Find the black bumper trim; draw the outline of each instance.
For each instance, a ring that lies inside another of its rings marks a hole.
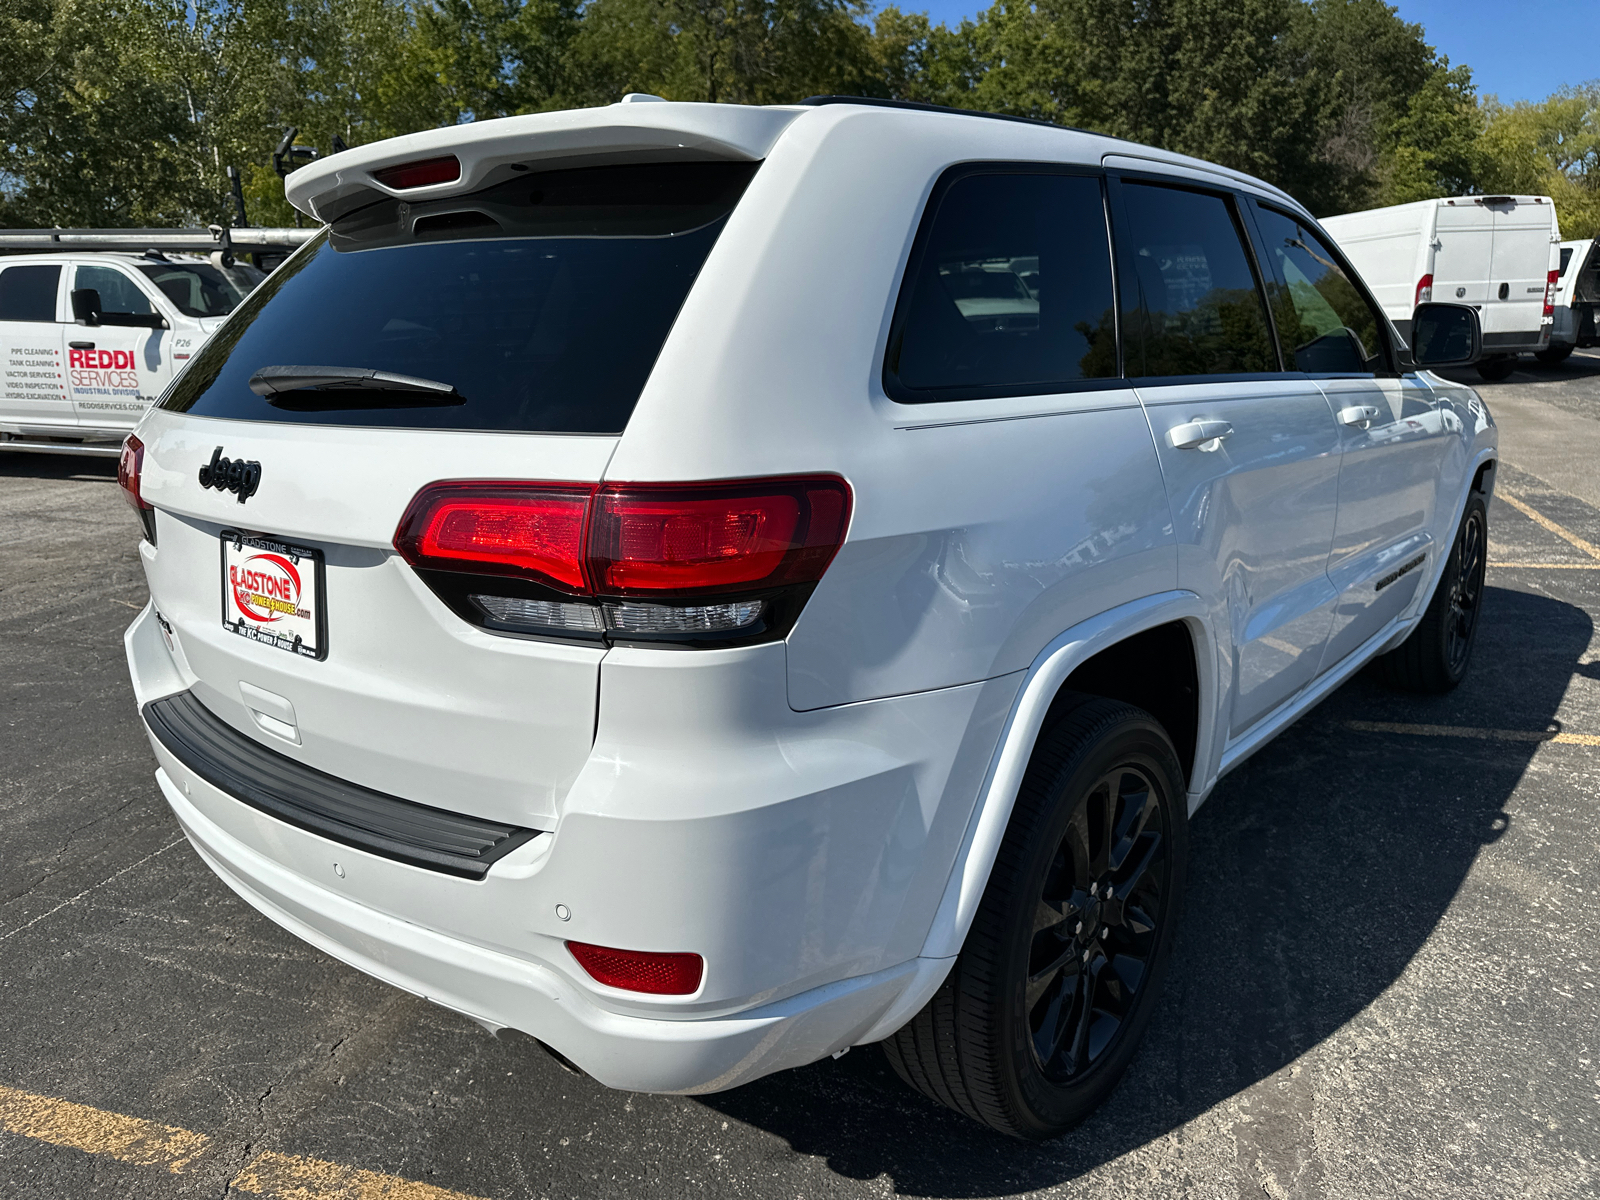
[[[141,712],[149,729],[162,745],[195,774],[234,798],[273,817],[336,842],[410,865],[481,881],[493,862],[539,835],[537,831],[434,808],[356,785],[289,759],[232,728],[209,711],[188,691],[146,703]]]

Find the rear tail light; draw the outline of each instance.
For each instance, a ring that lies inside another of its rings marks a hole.
[[[138,437],[130,434],[124,441],[118,465],[118,483],[127,502],[137,512],[153,507],[143,500],[141,494],[141,478],[144,453],[144,445]]]
[[[1432,273],[1422,275],[1416,286],[1415,293],[1414,306],[1432,301],[1433,278]]]
[[[1550,270],[1547,274],[1547,285],[1544,298],[1543,313],[1543,318],[1552,318],[1554,310],[1554,295],[1560,275],[1560,270]]]
[[[378,182],[394,190],[405,190],[458,181],[462,172],[459,159],[452,154],[378,169],[372,172],[372,177]]]
[[[454,482],[430,485],[415,496],[395,533],[394,546],[459,614],[504,632],[694,642],[783,636],[841,545],[849,520],[852,493],[837,476],[811,476],[669,485]],[[495,576],[517,584],[497,586]]]
[[[139,438],[130,434],[125,439],[118,462],[117,479],[124,498],[139,517],[147,540],[155,544],[154,507],[142,498],[141,489],[143,460],[145,447]]]
[[[573,956],[588,974],[598,982],[607,986],[624,990],[659,995],[690,995],[698,990],[703,976],[704,960],[698,953],[656,953],[616,949],[572,941],[565,943]]]
[[[414,566],[527,577],[573,593],[585,591],[583,554],[585,526],[594,489],[592,485],[532,485],[461,482],[432,485],[417,495],[403,517],[393,544]]]

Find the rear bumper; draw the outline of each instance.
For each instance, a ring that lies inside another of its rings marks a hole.
[[[607,1085],[650,1092],[714,1092],[885,1035],[915,1011],[947,972],[951,960],[919,957],[1017,683],[1014,678],[804,714],[786,707],[782,645],[700,655],[642,651],[618,655],[590,762],[564,799],[555,830],[515,847],[475,879],[426,868],[325,837],[242,801],[193,771],[152,734],[161,788],[189,839],[212,869],[249,903],[293,933],[353,967],[492,1026],[513,1027],[541,1039]],[[700,993],[684,997],[648,996],[612,990],[588,978],[565,947],[567,938],[630,949],[699,952],[707,962]],[[181,643],[169,650],[152,608],[144,611],[124,639],[140,706],[188,687]]]
[[[607,1086],[645,1092],[692,1093],[724,1090],[770,1072],[809,1063],[854,1043],[921,974],[948,969],[948,962],[919,961],[809,991],[782,1001],[721,1018],[657,1019],[609,1011],[591,1000],[580,985],[550,965],[476,945],[379,912],[315,884],[257,852],[207,818],[163,768],[156,776],[188,839],[211,869],[248,903],[293,934],[343,962],[388,983],[489,1025],[524,1030],[543,1040]]]

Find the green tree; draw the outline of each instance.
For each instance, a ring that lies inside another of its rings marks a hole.
[[[1555,201],[1563,237],[1570,240],[1600,236],[1600,80],[1583,85],[1565,88],[1540,103],[1521,102],[1508,106],[1489,96],[1483,103],[1483,129],[1476,146],[1483,165],[1482,184],[1486,191],[1509,194],[1546,194]]]

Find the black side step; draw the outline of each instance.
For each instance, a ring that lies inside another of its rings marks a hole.
[[[480,881],[494,861],[539,835],[537,831],[434,808],[368,789],[299,763],[238,732],[210,712],[188,691],[149,702],[141,712],[151,732],[179,761],[209,783],[242,802],[276,818],[329,839],[407,864]]]

